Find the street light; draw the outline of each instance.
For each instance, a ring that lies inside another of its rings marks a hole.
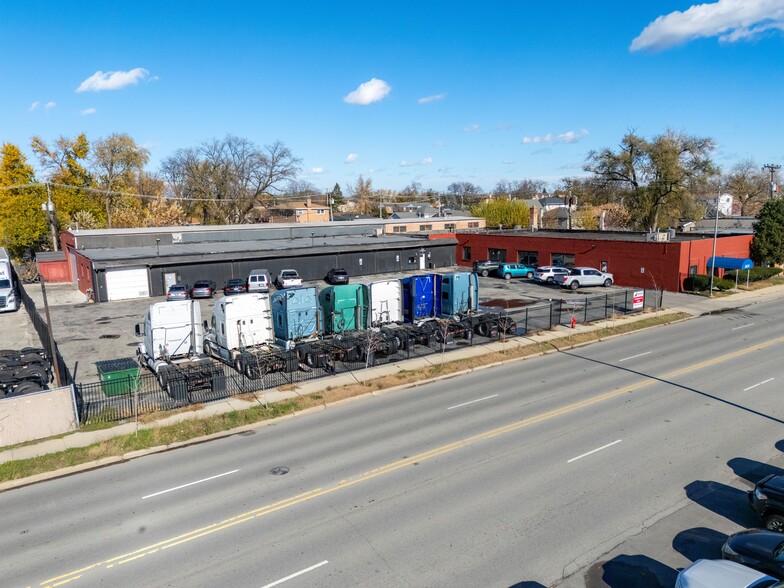
[[[717,194],[715,210],[715,218],[713,242],[710,279],[709,297],[713,297],[713,289],[715,269],[715,263],[717,242],[718,224],[719,207],[721,192],[721,183],[719,179],[717,190]]]

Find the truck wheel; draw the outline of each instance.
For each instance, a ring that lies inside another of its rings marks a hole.
[[[206,356],[211,357],[212,357],[212,351],[211,346],[206,340],[203,344],[203,351]]]
[[[480,322],[476,327],[476,331],[480,336],[487,337],[489,334],[490,330],[490,326],[488,322]]]
[[[169,374],[168,373],[168,367],[161,367],[159,370],[157,375],[159,384],[162,389],[167,390],[168,378]]]
[[[610,287],[612,284],[612,280],[608,278],[604,280],[603,286],[606,287]]]
[[[577,290],[579,287],[579,283],[575,280],[570,283],[569,288],[572,290]]]
[[[244,371],[244,366],[243,359],[241,355],[239,355],[235,357],[234,362],[234,368],[238,373],[242,374]]]
[[[784,532],[784,516],[777,514],[771,514],[766,516],[764,520],[765,528],[772,531],[780,532]]]

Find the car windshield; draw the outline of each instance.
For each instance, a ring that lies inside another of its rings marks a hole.
[[[578,269],[573,269],[569,272],[570,274],[571,275],[581,275],[581,271]]]
[[[282,272],[282,277],[285,278],[293,278],[297,277],[297,273],[292,271],[285,271],[287,272]]]
[[[333,270],[333,275],[347,275],[347,271],[344,269],[337,269]]]
[[[170,288],[170,292],[180,292],[185,290],[185,287],[183,286],[171,286]]]
[[[240,280],[229,280],[227,283],[228,286],[235,286],[242,285],[242,281]]]
[[[201,282],[196,282],[194,286],[196,288],[206,288],[210,287],[210,284],[208,282],[204,281],[199,281]]]

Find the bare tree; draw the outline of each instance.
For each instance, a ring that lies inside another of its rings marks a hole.
[[[133,139],[127,134],[115,133],[106,138],[94,142],[92,152],[92,162],[94,171],[100,187],[105,190],[105,203],[108,227],[112,228],[112,205],[115,198],[114,192],[132,189],[138,176],[149,159],[149,151],[137,145]]]
[[[745,160],[735,165],[726,178],[726,185],[734,200],[740,204],[739,211],[742,216],[756,216],[769,197],[769,177],[753,160]]]

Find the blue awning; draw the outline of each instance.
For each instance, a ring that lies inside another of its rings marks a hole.
[[[753,261],[747,258],[719,257],[715,257],[715,267],[718,268],[738,270],[746,270],[754,267]],[[714,266],[713,257],[707,259],[706,267],[710,268]]]

